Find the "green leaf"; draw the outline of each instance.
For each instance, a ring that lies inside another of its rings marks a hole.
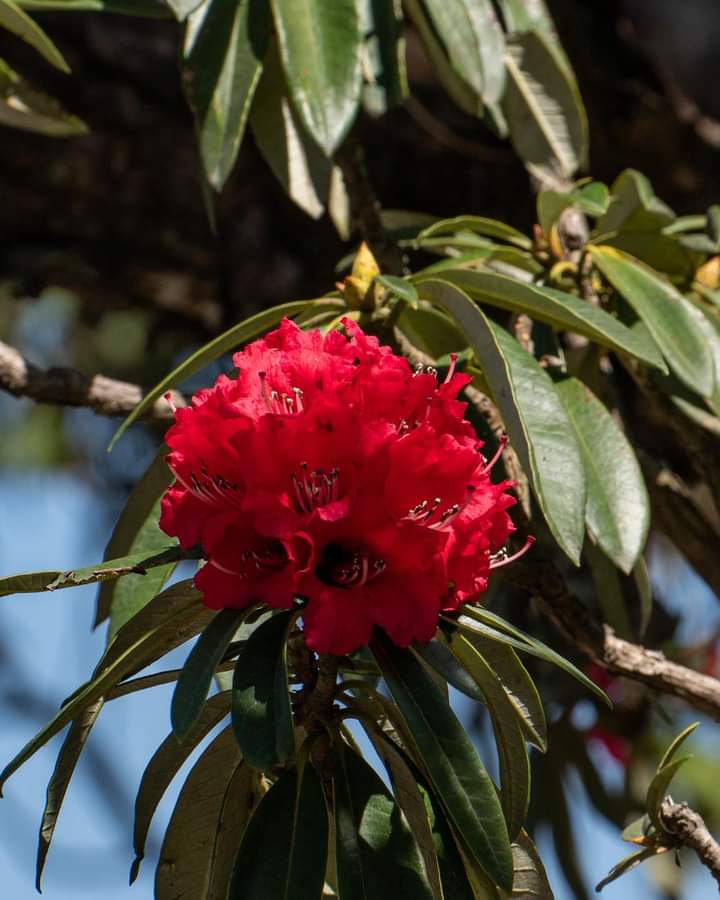
[[[675,737],[664,754],[658,766],[658,771],[663,769],[672,762],[677,752],[690,735],[696,730],[700,723],[694,722],[685,728],[680,734]]]
[[[530,766],[528,754],[515,710],[499,678],[475,646],[459,633],[449,638],[449,645],[458,660],[474,679],[482,693],[492,721],[499,761],[501,788],[501,800],[510,840],[514,841],[518,836],[526,818],[530,795]]]
[[[425,5],[436,31],[444,45],[453,68],[483,101],[488,104],[497,102],[503,94],[505,79],[505,69],[503,57],[504,37],[490,0],[426,0]]]
[[[456,838],[446,818],[440,799],[422,785],[421,790],[423,794],[430,822],[441,879],[443,895],[443,900],[483,900],[473,889],[471,877],[466,869],[465,860],[460,849]],[[471,867],[477,871],[477,867]]]
[[[425,228],[417,235],[416,242],[420,245],[428,239],[443,235],[451,235],[466,231],[485,236],[500,239],[516,246],[524,250],[532,250],[532,242],[525,234],[501,221],[478,216],[471,216],[466,215],[447,219],[442,219]]]
[[[559,52],[540,32],[533,31],[511,36],[508,41],[506,54],[507,86],[501,107],[508,123],[512,143],[530,171],[540,180],[552,184],[558,174],[570,178],[586,160],[588,147],[588,129],[586,116],[575,80]]]
[[[353,749],[337,745],[333,778],[333,793],[336,840],[335,844],[338,892],[342,900],[433,900],[419,848],[406,819],[376,772]]]
[[[669,848],[657,845],[654,845],[633,853],[626,857],[613,867],[605,878],[598,883],[595,889],[598,894],[607,885],[632,869],[642,862],[664,852]]]
[[[289,694],[286,655],[286,643],[289,631],[297,616],[297,611],[288,611],[276,615],[260,624],[250,635],[242,648],[235,667],[233,681],[232,721],[237,741],[250,765],[259,770],[267,770],[286,761],[295,750],[295,739]]]
[[[417,768],[394,741],[376,725],[370,728],[365,720],[363,724],[373,746],[385,767],[391,782],[394,797],[407,820],[408,825],[421,853],[428,882],[433,900],[448,900],[447,896],[443,896],[443,889],[440,882],[439,862],[430,819],[432,808],[428,809],[426,805],[427,790],[425,785],[420,786],[423,780]]]
[[[362,86],[361,59],[363,37],[356,0],[271,0],[279,49],[293,106],[308,134],[312,136],[328,157],[338,148],[356,115]]]
[[[412,283],[400,277],[388,275],[376,276],[375,281],[382,285],[387,290],[392,294],[404,301],[413,308],[417,308],[418,304],[418,298],[416,289]]]
[[[88,129],[83,121],[67,112],[58,101],[31,86],[23,78],[0,59],[0,124],[30,131],[54,137],[68,137],[86,133]]]
[[[169,390],[190,377],[224,354],[251,340],[274,326],[284,317],[290,317],[309,307],[323,304],[323,299],[314,301],[294,301],[261,311],[229,329],[202,347],[190,356],[145,395],[143,399],[124,421],[115,434],[108,449],[112,448],[129,426],[140,417],[161,397]]]
[[[208,0],[189,16],[184,49],[183,80],[188,100],[195,116],[201,154],[208,181],[219,192],[231,173],[240,148],[254,95],[260,79],[269,36],[270,16],[265,0],[239,0],[231,4],[223,0]]]
[[[680,767],[693,757],[689,755],[681,758],[674,759],[658,769],[648,787],[646,798],[646,809],[653,824],[662,834],[664,830],[660,816],[660,807],[668,791],[671,782]]]
[[[605,693],[579,669],[559,654],[538,640],[526,634],[499,616],[484,608],[466,605],[462,608],[467,615],[460,615],[457,619],[447,618],[448,622],[472,634],[476,634],[508,645],[516,649],[534,656],[556,666],[572,676],[611,708],[611,702]]]
[[[595,593],[595,597],[603,619],[616,633],[620,638],[630,641],[634,638],[628,614],[628,605],[621,580],[621,574],[617,567],[597,545],[591,540],[586,542],[584,552],[585,557],[590,569]]]
[[[465,730],[421,663],[408,651],[396,647],[379,631],[373,639],[371,647],[392,696],[399,708],[411,733],[422,765],[440,796],[450,818],[463,836],[469,853],[494,881],[509,890],[512,882],[512,862],[507,830],[495,788]]]
[[[628,168],[620,174],[611,187],[611,202],[607,212],[596,224],[593,234],[602,235],[619,232],[657,232],[671,224],[675,218],[673,211],[656,196],[648,179],[638,171]]]
[[[587,486],[586,522],[590,532],[608,557],[627,574],[631,572],[644,548],[650,523],[650,510],[649,499],[640,467],[631,444],[608,410],[582,382],[575,378],[568,377],[556,382],[556,388],[569,415],[580,449],[586,476]]]
[[[240,752],[234,740],[231,728],[227,726],[208,746],[193,767],[180,793],[164,837],[156,870],[154,900],[189,900],[207,896],[213,853],[219,820],[224,806],[229,785],[242,761]]]
[[[170,608],[163,616],[162,624],[151,630],[143,630],[138,636],[136,620],[149,609],[144,610],[119,631],[114,641],[108,648],[96,670],[94,677],[67,699],[58,712],[43,729],[26,744],[0,774],[0,790],[9,777],[25,762],[85,709],[99,699],[124,678],[144,667],[190,638],[208,622],[212,614],[195,600],[194,596],[173,586],[158,597],[159,603]],[[177,598],[175,603],[170,602],[173,595]]]
[[[460,354],[468,350],[466,338],[451,319],[439,310],[433,308],[426,304],[417,309],[406,307],[402,312],[398,320],[398,327],[416,348],[437,360],[454,352]]]
[[[511,311],[523,313],[561,329],[584,335],[602,346],[621,352],[625,352],[662,371],[668,371],[665,363],[654,342],[634,332],[613,316],[569,293],[520,281],[501,274],[460,269],[443,271],[441,278],[462,290],[477,301]],[[426,278],[421,270],[413,279],[415,284],[421,284]]]
[[[228,900],[319,900],[323,892],[328,849],[328,817],[321,783],[311,764],[307,763],[299,770],[294,767],[286,771],[264,796],[246,828],[237,858]]]
[[[258,148],[290,199],[313,218],[319,218],[323,214],[330,190],[332,164],[302,128],[288,97],[286,84],[276,49],[273,45],[268,55],[251,114],[250,120],[253,133]]]
[[[424,5],[418,0],[403,0],[403,8],[417,30],[440,83],[454,102],[466,113],[473,116],[479,115],[482,111],[482,102],[479,96],[460,75],[456,72],[447,56],[446,52],[436,35],[435,29],[427,16]]]
[[[204,900],[227,900],[228,892],[239,844],[255,807],[258,777],[257,773],[246,764],[241,764],[236,769],[226,788],[217,822],[214,843],[211,856],[208,883],[208,891]]]
[[[104,704],[103,700],[99,699],[85,709],[72,724],[60,749],[47,790],[47,795],[40,828],[36,866],[36,890],[41,893],[41,881],[46,859],[54,833],[61,807],[68,787],[81,753]]]
[[[499,0],[499,3],[506,29],[509,33],[521,33],[536,30],[544,34],[548,40],[557,41],[557,36],[553,21],[548,11],[544,0]]]
[[[165,792],[180,769],[196,747],[219,722],[230,713],[231,693],[227,691],[212,697],[205,705],[195,725],[183,743],[179,743],[172,731],[154,753],[144,771],[135,802],[135,816],[133,836],[134,849],[136,856],[131,868],[130,883],[134,882],[139,872],[140,863],[144,857],[145,844],[153,816]]]
[[[608,209],[610,202],[610,193],[607,185],[601,182],[592,181],[576,189],[572,193],[575,204],[584,212],[588,215],[596,218],[603,215]]]
[[[247,611],[248,610],[228,608],[220,611],[199,638],[186,660],[175,687],[171,705],[171,720],[174,733],[181,743],[193,728],[200,715],[216,670]]]
[[[63,11],[99,11],[152,18],[167,19],[172,15],[169,9],[155,0],[17,0],[17,5],[30,10]]]
[[[511,894],[512,900],[554,900],[554,896],[547,877],[542,861],[535,845],[523,829],[512,846],[514,874],[513,888]]]
[[[60,52],[43,30],[12,0],[0,0],[0,27],[7,29],[18,36],[34,48],[51,64],[65,73],[70,73],[70,68]]]
[[[149,556],[145,551],[76,570],[39,572],[18,574],[0,579],[0,597],[14,594],[56,590],[109,580],[132,574],[144,575],[146,571],[158,566],[167,565],[189,557],[177,544],[170,544],[166,536],[165,547]]]
[[[164,0],[171,9],[178,20],[183,21],[202,5],[213,1],[211,0]]]
[[[105,550],[105,559],[142,552],[150,554],[162,548],[167,542],[167,536],[159,530],[160,499],[173,480],[173,475],[164,459],[169,449],[163,444],[152,463],[130,493]],[[110,615],[111,619],[108,639],[143,606],[158,593],[173,570],[173,565],[156,568],[144,576],[127,576],[121,579],[101,583],[98,591],[95,623],[95,628]]]
[[[409,93],[405,60],[405,41],[403,35],[403,19],[400,5],[394,0],[361,0],[361,11],[364,16],[364,33],[365,37],[363,63],[366,80],[363,90],[363,101],[366,111],[373,116],[383,115],[392,107],[403,102]]]
[[[590,246],[590,252],[594,263],[616,291],[628,302],[645,324],[678,378],[702,396],[711,396],[715,387],[715,375],[712,355],[692,312],[687,308],[692,306],[671,283],[637,260],[617,249],[605,246]]]
[[[460,665],[451,652],[438,639],[433,639],[430,643],[413,645],[411,650],[429,666],[438,673],[454,688],[477,702],[484,703],[484,696],[477,686],[475,682],[464,667]]]
[[[538,504],[558,544],[573,562],[578,564],[583,541],[586,487],[580,452],[572,432],[572,426],[548,374],[508,333],[491,323],[466,294],[449,282],[429,279],[418,284],[420,295],[447,310],[466,335],[476,355],[500,411],[513,447],[529,477]]]
[[[516,714],[518,722],[527,741],[544,753],[547,747],[547,728],[544,710],[539,693],[527,670],[512,648],[495,640],[487,639],[477,634],[465,634],[465,637],[481,655],[499,679]],[[445,639],[441,632],[440,639]]]

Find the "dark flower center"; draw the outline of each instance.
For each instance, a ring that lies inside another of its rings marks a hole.
[[[325,547],[315,573],[319,580],[328,585],[347,589],[358,586],[362,586],[382,573],[386,567],[385,561],[381,559],[373,559],[365,552],[350,548],[338,543],[329,543]]]

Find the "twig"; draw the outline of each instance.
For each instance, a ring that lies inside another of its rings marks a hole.
[[[613,673],[645,684],[654,689],[686,701],[694,708],[720,722],[720,681],[667,659],[663,653],[619,638],[610,627],[594,618],[580,600],[570,592],[561,573],[553,561],[536,551],[526,560],[521,560],[508,569],[508,578],[516,585],[536,598],[542,610],[563,634],[583,653]]]
[[[702,817],[685,803],[675,803],[669,795],[662,802],[660,810],[660,816],[663,827],[666,831],[673,835],[676,843],[694,850],[699,860],[710,872],[720,886],[720,847],[708,830]]]
[[[29,362],[14,348],[0,341],[0,388],[19,398],[24,397],[46,404],[90,408],[97,414],[107,416],[123,416],[129,414],[142,399],[143,393],[140,386],[99,375],[89,376],[75,369],[64,367],[55,367],[45,370]],[[165,422],[173,417],[173,412],[166,400],[161,398],[149,409],[146,418]],[[186,401],[182,395],[173,390],[172,398],[176,406],[186,406]]]

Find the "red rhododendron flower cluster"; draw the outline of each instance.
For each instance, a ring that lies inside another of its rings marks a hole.
[[[178,409],[166,439],[171,452],[167,460],[177,480],[163,500],[160,526],[187,548],[200,544],[208,561],[194,579],[209,608],[244,607],[259,602],[287,609],[296,597],[304,598],[303,625],[308,646],[317,651],[345,654],[368,642],[374,626],[381,626],[398,646],[432,639],[441,610],[452,610],[485,590],[490,569],[507,561],[503,548],[513,527],[506,509],[514,503],[506,482],[493,485],[480,440],[463,416],[465,404],[455,399],[469,377],[453,373],[440,385],[433,370],[413,371],[406,361],[346,319],[345,333],[304,332],[287,319],[274,331],[234,356],[237,378],[221,376],[212,388],[197,392],[188,408]]]

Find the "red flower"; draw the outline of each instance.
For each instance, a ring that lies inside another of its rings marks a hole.
[[[490,569],[505,562],[502,550],[513,527],[506,509],[514,503],[506,482],[494,485],[476,433],[462,415],[466,406],[455,398],[469,377],[453,373],[439,386],[434,371],[417,371],[349,320],[343,322],[347,334],[304,332],[287,319],[276,330],[234,356],[238,378],[220,377],[212,388],[196,393],[189,408],[179,409],[166,438],[171,451],[167,459],[177,481],[163,499],[161,527],[187,547],[200,543],[208,560],[195,579],[209,608],[244,607],[259,601],[274,607],[289,607],[296,595],[308,600],[302,616],[308,645],[319,652],[348,653],[367,642],[374,627],[380,625],[399,646],[432,639],[441,609],[451,610],[485,590]]]

